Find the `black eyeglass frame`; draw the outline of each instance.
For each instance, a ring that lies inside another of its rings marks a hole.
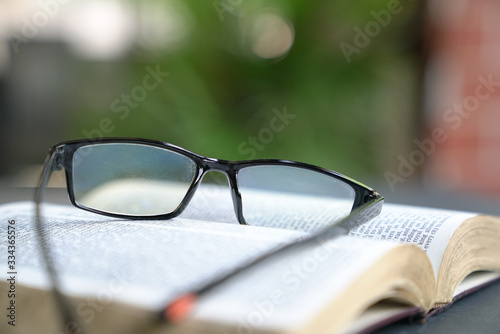
[[[212,171],[219,171],[226,175],[229,181],[234,210],[239,223],[246,225],[243,215],[243,205],[238,186],[238,172],[244,168],[264,165],[269,166],[287,166],[300,168],[330,176],[350,186],[354,191],[354,201],[350,213],[370,201],[381,196],[377,192],[361,183],[356,181],[337,172],[313,165],[294,161],[274,159],[266,159],[235,161],[216,159],[202,156],[172,144],[155,140],[136,138],[113,137],[109,138],[84,139],[61,142],[52,146],[49,152],[45,165],[45,169],[49,169],[49,174],[53,171],[65,170],[67,189],[70,201],[75,207],[98,214],[111,217],[138,220],[167,220],[178,216],[185,210],[207,172]],[[197,172],[190,184],[186,194],[176,209],[170,213],[146,216],[119,214],[93,209],[80,204],[76,201],[73,188],[73,160],[75,152],[82,147],[95,145],[96,144],[137,144],[155,147],[178,153],[188,158],[196,164]]]

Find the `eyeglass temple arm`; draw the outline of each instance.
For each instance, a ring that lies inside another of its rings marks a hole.
[[[44,197],[46,188],[53,171],[62,169],[62,166],[56,161],[58,156],[63,156],[58,152],[57,152],[55,147],[52,147],[49,152],[45,161],[35,194],[35,217],[36,231],[43,258],[52,286],[57,305],[61,314],[64,325],[65,333],[78,333],[83,334],[84,332],[79,324],[75,321],[76,317],[71,310],[72,310],[67,300],[62,294],[59,289],[60,285],[59,279],[53,264],[52,257],[48,244],[44,227],[42,221],[41,207]]]
[[[350,230],[374,218],[380,214],[384,202],[384,198],[374,191],[372,197],[366,203],[354,210],[346,217],[341,220],[304,237],[296,241],[279,246],[260,256],[238,266],[231,271],[220,276],[204,284],[197,289],[180,295],[159,312],[161,318],[172,324],[178,323],[184,320],[190,313],[201,296],[216,287],[238,274],[272,257],[291,249],[295,249],[311,243],[322,243],[339,236],[348,234]]]

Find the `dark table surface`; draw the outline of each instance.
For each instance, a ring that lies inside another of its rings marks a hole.
[[[423,324],[411,323],[406,319],[388,326],[375,333],[382,334],[406,334],[455,333],[500,333],[500,281],[478,291],[454,303],[448,310],[433,317]],[[471,196],[460,193],[451,193],[440,191],[425,191],[414,187],[392,192],[382,186],[375,188],[384,195],[387,203],[399,203],[453,209],[485,213],[500,216],[500,199],[488,196],[481,197]],[[21,188],[4,186],[0,186],[0,204],[9,202],[18,201],[33,200],[34,188]],[[48,202],[54,203],[69,204],[65,189],[48,189],[46,198]]]

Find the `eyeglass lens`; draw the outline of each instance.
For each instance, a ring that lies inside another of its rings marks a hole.
[[[77,149],[73,157],[73,188],[75,200],[79,205],[89,208],[110,213],[141,216],[150,216],[171,213],[180,205],[196,175],[197,167],[194,161],[184,155],[165,149],[153,146],[129,143],[108,143],[89,146],[84,146]]]
[[[306,231],[313,231],[349,214],[353,206],[355,193],[353,188],[347,184],[328,175],[318,172],[294,166],[268,166],[261,165],[242,168],[238,174],[238,186],[242,198],[243,214],[246,222],[250,225],[254,225],[285,228]]]

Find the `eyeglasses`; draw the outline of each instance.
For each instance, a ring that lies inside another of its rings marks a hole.
[[[207,172],[214,171],[222,172],[228,177],[236,218],[240,224],[267,226],[297,229],[309,231],[327,225],[332,221],[344,217],[378,195],[373,190],[338,173],[303,163],[281,160],[257,160],[234,162],[204,157],[170,144],[157,141],[141,139],[108,138],[62,142],[53,146],[46,161],[45,168],[47,172],[64,169],[66,174],[67,186],[70,201],[76,207],[99,214],[118,218],[148,220],[174,218],[185,210]]]
[[[379,214],[384,199],[372,189],[339,173],[308,164],[283,160],[271,160],[227,161],[201,156],[174,145],[158,141],[133,138],[105,138],[61,142],[52,146],[46,159],[35,198],[37,225],[44,258],[62,311],[66,313],[70,309],[58,289],[57,276],[54,269],[40,217],[40,206],[45,188],[52,172],[64,169],[70,202],[78,208],[106,216],[128,219],[148,220],[169,219],[179,216],[187,207],[208,172],[217,171],[226,175],[230,186],[235,216],[240,224],[285,228],[307,231],[308,235],[292,245],[282,245],[257,258],[242,264],[232,272],[209,282],[194,293],[199,295],[224,281],[229,277],[262,260],[289,248],[321,238],[342,234]],[[63,315],[65,319],[72,319],[71,315]],[[168,318],[168,307],[163,314]],[[169,307],[176,307],[174,302]]]

